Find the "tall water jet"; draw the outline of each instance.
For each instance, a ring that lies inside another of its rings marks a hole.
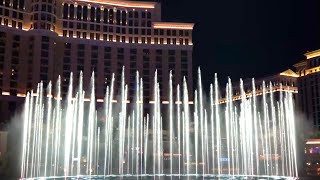
[[[135,82],[134,98],[128,99],[128,87],[125,81],[123,68],[121,79],[115,79],[113,74],[106,89],[104,100],[97,100],[94,73],[92,75],[88,92],[84,92],[82,72],[80,73],[77,85],[70,74],[68,91],[65,98],[61,90],[61,80],[59,76],[54,88],[50,82],[45,93],[42,82],[38,85],[37,90],[26,95],[23,113],[23,123],[21,155],[21,180],[36,177],[53,177],[57,179],[70,177],[81,178],[103,178],[114,177],[119,178],[134,177],[138,178],[147,177],[198,177],[227,178],[246,177],[281,178],[294,178],[298,176],[297,172],[294,105],[292,93],[280,84],[279,99],[275,99],[273,83],[267,86],[263,82],[262,89],[257,89],[253,78],[251,92],[245,91],[242,80],[240,80],[240,94],[235,94],[230,78],[226,86],[225,99],[219,90],[217,73],[214,77],[214,81],[210,86],[210,92],[208,102],[206,100],[202,82],[200,68],[198,72],[198,87],[194,93],[194,99],[190,95],[186,78],[182,79],[182,84],[174,85],[174,76],[170,72],[168,88],[168,101],[162,101],[157,73],[154,74],[153,95],[150,104],[144,100],[142,79],[137,71]],[[153,110],[146,112],[142,109],[147,106]],[[103,109],[97,110],[99,103],[103,103]],[[167,123],[168,131],[162,125]],[[120,82],[118,86],[114,85],[116,81]]]

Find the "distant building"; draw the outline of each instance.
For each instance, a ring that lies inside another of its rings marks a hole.
[[[279,99],[280,91],[287,91],[292,92],[294,96],[293,96],[297,101],[297,95],[298,91],[297,84],[297,79],[299,75],[290,69],[289,69],[280,73],[255,79],[255,84],[256,94],[257,96],[261,96],[263,91],[263,82],[265,82],[266,89],[265,89],[268,94],[269,94],[272,90],[274,94],[275,100]],[[246,93],[246,97],[248,97],[252,96],[253,92],[252,93],[253,88],[252,79],[243,79],[243,89]],[[233,86],[232,84],[233,90],[233,99],[234,101],[241,100],[241,92],[240,85],[239,81],[237,82],[233,82]],[[225,94],[223,94],[222,97],[225,97],[220,99],[220,103],[225,103],[226,101]],[[272,88],[271,90],[270,83],[272,84]],[[222,92],[225,93],[225,91]]]
[[[304,114],[308,120],[312,121],[314,126],[314,130],[320,130],[320,73],[320,50],[316,50],[305,54],[306,58],[307,59],[295,64],[294,67],[296,68],[299,75],[298,81],[299,97],[299,106],[301,110]]]
[[[83,71],[85,85],[89,86],[91,73],[94,69],[96,82],[96,95],[98,99],[103,98],[107,86],[110,82],[112,73],[116,73],[116,87],[120,85],[122,67],[126,66],[125,79],[129,89],[129,100],[133,100],[135,85],[135,78],[137,69],[144,82],[144,103],[152,101],[153,92],[154,72],[158,68],[158,79],[160,83],[162,101],[168,101],[168,87],[169,71],[172,70],[174,85],[181,84],[183,76],[186,76],[189,90],[193,89],[192,84],[192,32],[194,23],[161,22],[161,4],[156,2],[144,2],[116,0],[0,0],[0,102],[2,121],[8,120],[12,113],[21,102],[28,91],[35,90],[41,79],[46,86],[51,79],[54,83],[61,74],[63,94],[67,91],[70,71],[74,73],[74,83],[78,82],[78,74]]]
[[[305,155],[304,157],[305,169],[307,175],[311,175],[320,176],[320,139],[307,139],[305,142],[305,147],[304,151]]]

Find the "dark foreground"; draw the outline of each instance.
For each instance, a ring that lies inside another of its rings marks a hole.
[[[91,178],[87,176],[77,177],[49,177],[45,179],[43,178],[30,178],[25,180],[79,180],[90,180],[88,179],[97,180],[120,180],[118,179],[125,180],[147,180],[151,179],[156,180],[176,180],[180,179],[185,180],[183,179],[194,180],[202,179],[209,180],[217,180],[215,179],[224,180],[246,180],[244,179],[253,180],[279,180],[294,179],[296,178],[286,177],[266,177],[268,176],[260,177],[245,177],[243,176],[235,177],[219,176],[221,177],[211,176],[198,176],[193,175],[189,176],[159,176],[155,176],[133,177],[125,176],[121,177],[117,176],[110,176],[106,177],[100,176],[92,176]],[[296,179],[303,180],[320,180],[320,176],[309,176],[307,177],[300,177]],[[15,177],[3,176],[0,175],[0,180],[16,180],[20,178]]]
[[[228,179],[237,180],[279,180],[294,179],[298,179],[296,178],[289,177],[271,176],[226,176],[222,175],[218,176],[214,175],[158,175],[154,176],[154,175],[132,176],[133,175],[116,176],[111,175],[109,176],[79,176],[61,177],[57,177],[35,178],[30,178],[25,180],[54,180],[52,179],[59,180],[66,180],[64,179],[73,180],[90,180],[88,179],[97,180],[119,180],[117,179],[126,180],[138,180],[136,179],[147,180],[151,179],[158,180],[176,180],[181,179],[196,180],[200,179],[211,180],[217,180],[215,179],[224,180],[230,180]]]

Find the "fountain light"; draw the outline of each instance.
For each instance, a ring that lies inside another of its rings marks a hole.
[[[261,89],[255,89],[255,81],[252,80],[252,92],[245,92],[242,80],[240,82],[240,93],[234,95],[231,80],[228,80],[224,99],[220,98],[217,73],[214,77],[214,82],[210,86],[210,94],[207,99],[202,88],[201,73],[199,69],[198,74],[199,83],[192,102],[190,97],[187,83],[185,77],[182,85],[173,86],[172,75],[169,80],[169,97],[167,101],[161,101],[159,83],[156,73],[154,77],[152,100],[148,103],[143,101],[144,97],[143,82],[137,72],[134,101],[128,101],[129,90],[125,80],[123,71],[120,85],[116,93],[114,85],[115,81],[113,73],[110,85],[106,87],[106,98],[96,98],[94,83],[94,73],[91,79],[90,93],[84,93],[82,72],[79,77],[79,84],[74,85],[70,75],[69,88],[66,98],[62,97],[60,77],[56,83],[57,87],[48,87],[49,93],[41,82],[35,93],[28,93],[25,98],[25,105],[23,111],[23,140],[21,162],[21,179],[48,177],[62,178],[67,177],[99,178],[136,177],[164,176],[181,177],[206,177],[281,178],[294,178],[298,176],[297,169],[293,93],[298,92],[293,88],[282,86],[263,85]],[[306,144],[320,144],[320,140],[306,142]],[[274,93],[279,93],[279,99],[275,100]],[[100,108],[96,107],[97,102],[104,105]],[[2,95],[10,95],[10,92],[3,91]],[[144,112],[146,106],[151,112]],[[75,87],[79,90],[73,95]],[[25,94],[16,94],[22,97]],[[167,124],[169,128],[163,126]]]

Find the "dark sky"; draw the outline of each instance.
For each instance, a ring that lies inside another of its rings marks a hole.
[[[233,79],[252,77],[260,77],[276,73],[291,67],[295,63],[304,58],[303,54],[308,51],[320,49],[320,0],[158,0],[162,2],[162,16],[164,21],[173,21],[192,22],[196,24],[193,33],[194,51],[193,64],[195,70],[199,65],[202,70],[204,83],[209,84],[215,71],[223,79],[229,75]]]

